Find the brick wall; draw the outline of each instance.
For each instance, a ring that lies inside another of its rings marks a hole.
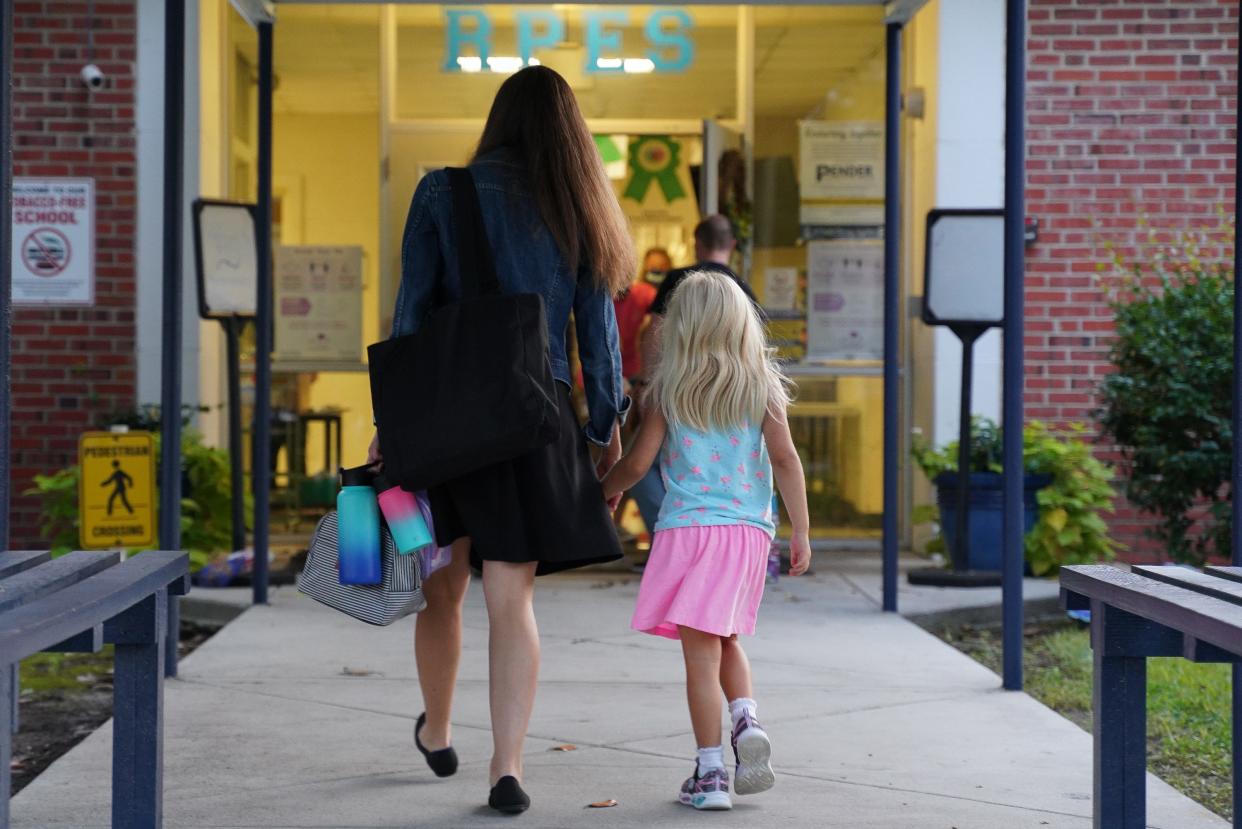
[[[96,193],[96,300],[92,308],[16,308],[13,321],[12,413],[13,486],[12,547],[40,547],[37,501],[17,494],[29,487],[32,476],[74,463],[78,435],[85,429],[97,427],[103,415],[133,406],[135,395],[135,352],[134,341],[135,273],[133,258],[135,215],[134,63],[136,58],[136,21],[134,2],[96,2],[92,21],[85,2],[17,0],[14,4],[15,75],[13,125],[15,176],[94,178]],[[93,61],[108,75],[105,87],[90,93],[78,77],[82,66]],[[93,56],[88,56],[87,32],[94,26]]]
[[[1111,314],[1094,280],[1098,263],[1111,261],[1110,243],[1126,257],[1133,256],[1152,227],[1162,239],[1174,239],[1187,230],[1220,228],[1218,209],[1233,214],[1238,5],[1228,0],[1031,0],[1028,78],[1028,214],[1041,222],[1041,240],[1027,252],[1026,409],[1028,417],[1058,423],[1091,420],[1097,382],[1108,371],[1107,352],[1112,331]],[[1158,558],[1159,552],[1142,534],[1151,521],[1122,501],[1111,523],[1117,536],[1132,547],[1132,559]],[[1115,460],[1111,447],[1100,446],[1100,456]]]

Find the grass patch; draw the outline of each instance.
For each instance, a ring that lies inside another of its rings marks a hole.
[[[1231,789],[1231,724],[1230,671],[1227,665],[1196,664],[1180,658],[1148,658],[1148,769],[1182,792],[1228,820],[1232,818]],[[1025,691],[1087,730],[1091,730],[1092,657],[1087,629],[1069,622],[1027,628],[1025,639],[1024,657]],[[999,630],[967,627],[936,632],[944,639],[999,674],[1002,650]]]
[[[23,692],[41,693],[50,691],[71,692],[87,690],[113,675],[113,645],[106,645],[100,653],[40,653],[23,660],[20,665],[20,684]]]

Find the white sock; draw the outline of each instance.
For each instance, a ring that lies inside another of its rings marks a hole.
[[[722,745],[711,747],[702,747],[698,748],[697,752],[698,774],[701,776],[714,769],[719,770],[724,770],[723,749]]]
[[[742,718],[743,714],[748,714],[752,719],[756,718],[756,700],[749,698],[739,698],[732,700],[729,704],[730,712],[732,720],[735,725]]]

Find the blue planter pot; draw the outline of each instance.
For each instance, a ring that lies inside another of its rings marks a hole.
[[[1002,569],[1003,497],[1003,477],[997,473],[970,473],[970,483],[968,527],[970,546],[967,565],[969,570],[998,571]],[[941,527],[948,556],[956,547],[957,529],[958,473],[943,473],[935,479]],[[1050,482],[1050,477],[1041,475],[1026,475],[1024,479],[1024,533],[1029,532],[1037,521],[1039,508],[1035,493]]]

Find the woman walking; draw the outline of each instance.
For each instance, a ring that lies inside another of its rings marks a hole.
[[[488,467],[433,489],[429,493],[438,544],[454,546],[452,563],[428,578],[423,587],[428,604],[416,621],[415,653],[425,709],[415,728],[415,743],[437,776],[450,776],[457,769],[449,718],[461,649],[462,609],[472,562],[481,569],[489,622],[490,699],[493,734],[489,805],[502,812],[523,812],[531,802],[522,788],[522,748],[534,701],[540,645],[532,604],[534,576],[619,558],[621,552],[598,478],[621,456],[619,428],[630,404],[623,391],[617,327],[612,299],[630,280],[635,257],[625,221],[589,131],[567,83],[551,69],[531,66],[513,75],[500,87],[470,167],[500,283],[505,293],[537,293],[543,297],[549,331],[550,361],[559,392],[560,438],[519,459]],[[462,285],[452,218],[453,202],[448,175],[437,170],[420,181],[409,212],[402,246],[402,278],[394,316],[393,337],[413,333],[434,307],[460,298]],[[570,400],[570,373],[565,344],[572,310],[590,414],[584,431],[576,420]],[[587,442],[603,448],[593,464]],[[377,440],[372,442],[371,460],[380,460]]]

